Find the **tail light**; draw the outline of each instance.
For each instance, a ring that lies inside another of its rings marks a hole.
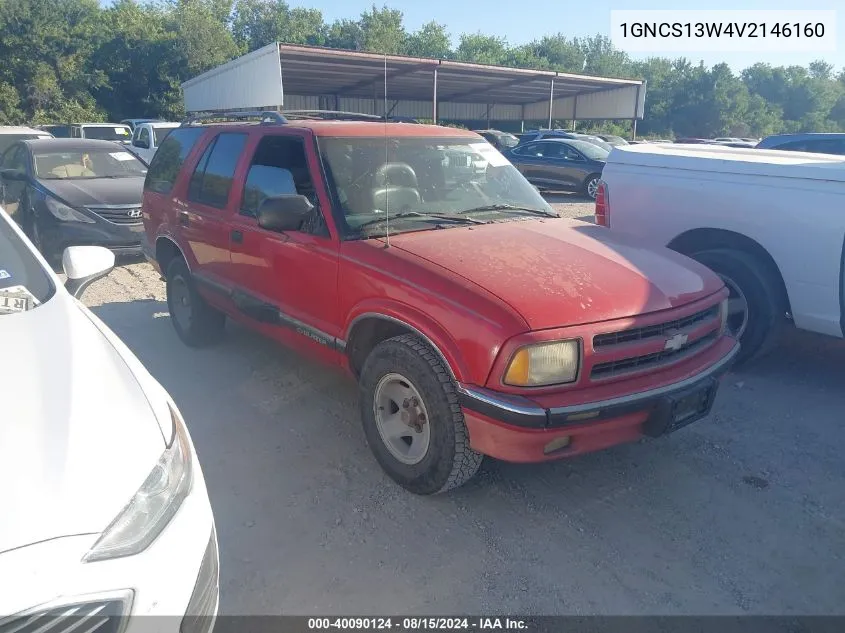
[[[607,186],[602,180],[599,184],[596,194],[595,203],[595,221],[597,225],[609,227],[609,204]]]

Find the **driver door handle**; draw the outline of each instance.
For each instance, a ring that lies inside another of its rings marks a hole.
[[[187,211],[179,211],[179,222],[181,226],[186,227],[190,226],[190,219],[189,215]]]

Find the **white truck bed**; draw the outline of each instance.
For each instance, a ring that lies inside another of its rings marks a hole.
[[[845,157],[819,154],[697,145],[656,144],[617,147],[610,153],[603,175],[609,203],[608,222],[610,229],[635,235],[654,245],[669,246],[690,255],[703,249],[739,249],[761,261],[761,267],[779,276],[788,301],[787,307],[797,327],[839,337],[845,336]]]

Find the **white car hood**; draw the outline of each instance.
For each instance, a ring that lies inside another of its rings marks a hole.
[[[60,290],[50,301],[28,312],[0,316],[0,482],[0,552],[58,537],[102,532],[137,491],[165,448],[162,432],[151,407],[135,376],[116,349],[72,297]]]

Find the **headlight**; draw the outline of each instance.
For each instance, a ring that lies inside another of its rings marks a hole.
[[[724,299],[720,304],[720,335],[725,333],[727,329],[727,324],[729,313],[729,299]]]
[[[191,455],[189,442],[183,421],[173,405],[168,404],[173,430],[172,435],[167,447],[142,485],[129,502],[105,530],[83,559],[84,562],[115,558],[137,554],[147,548],[163,530],[175,514],[190,491],[192,480]]]
[[[46,197],[46,206],[49,212],[56,218],[62,221],[71,221],[89,223],[94,223],[94,220],[86,216],[78,211],[51,197]]]
[[[518,349],[512,358],[505,373],[504,383],[513,386],[530,387],[569,383],[574,382],[577,378],[580,365],[580,342],[573,339],[528,345]]]

